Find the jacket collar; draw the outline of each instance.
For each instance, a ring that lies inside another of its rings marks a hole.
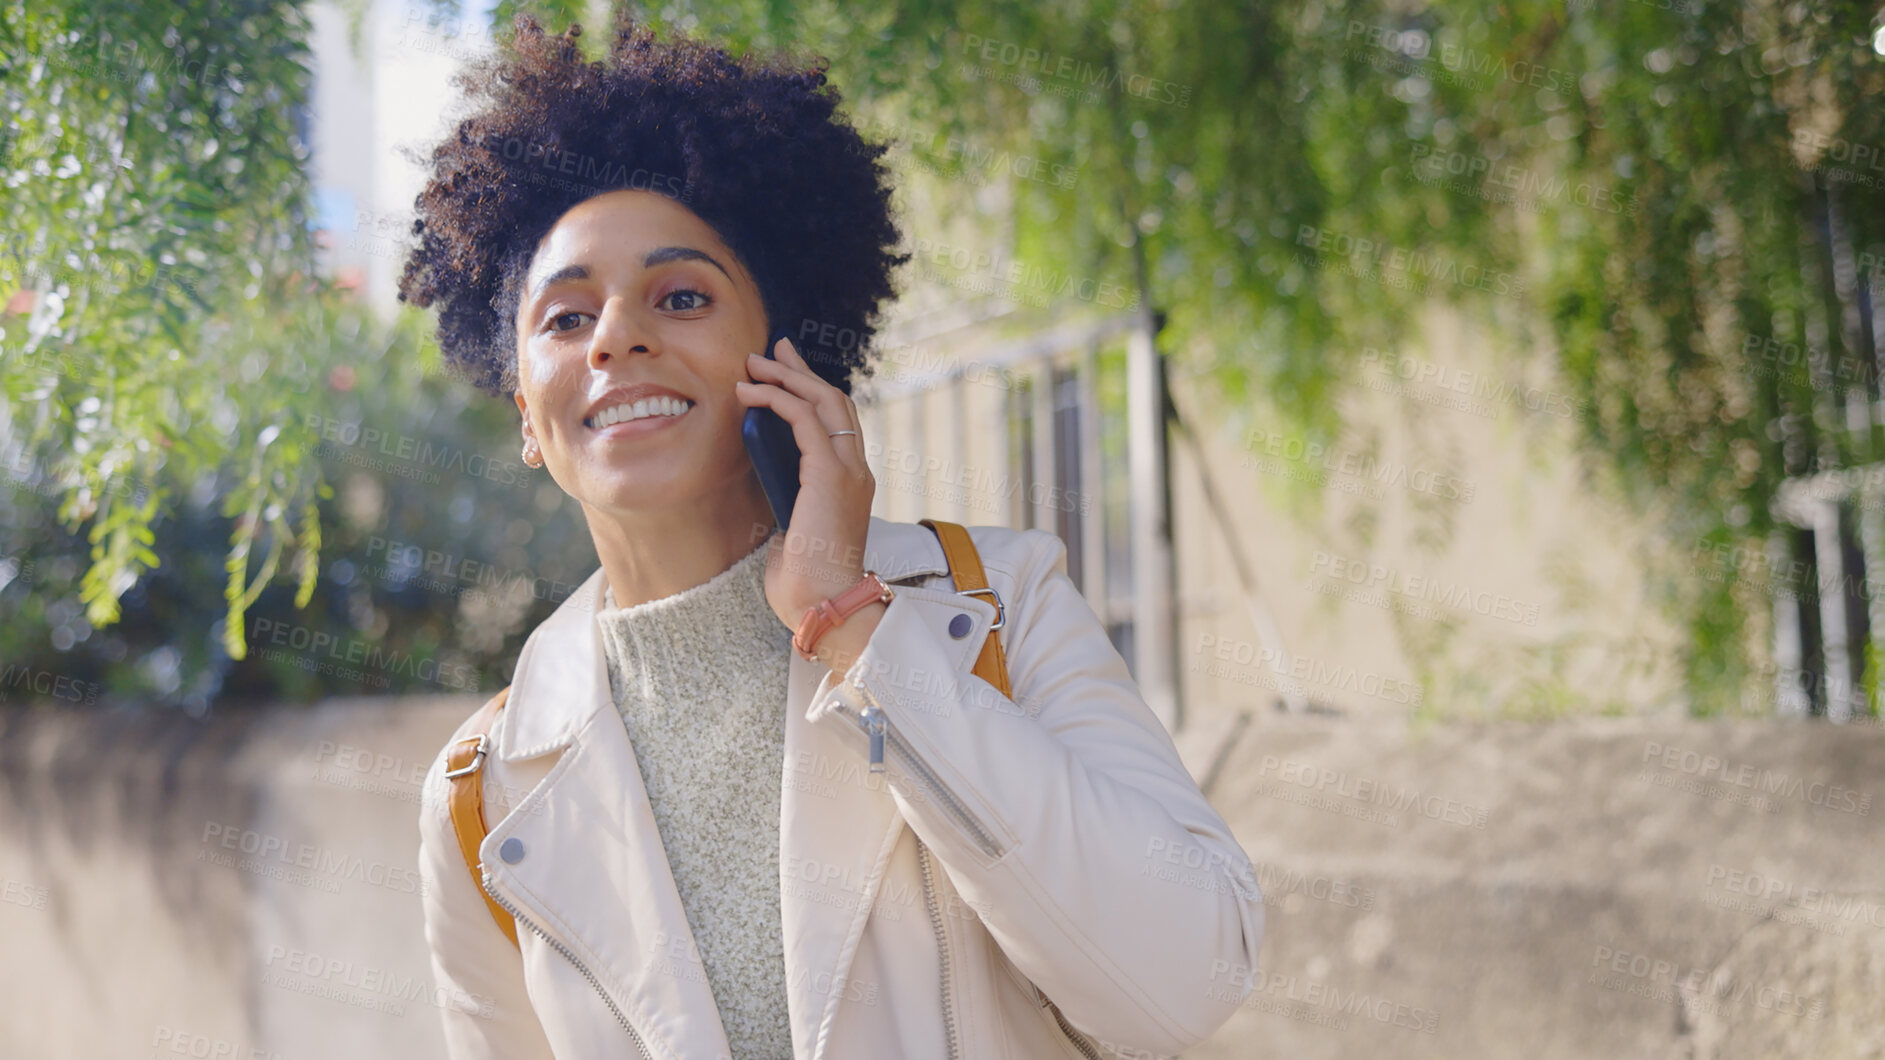
[[[562,750],[597,711],[613,703],[596,614],[602,609],[606,580],[600,566],[529,636],[516,665],[509,699],[494,732],[501,760],[516,761]],[[877,572],[888,583],[948,573],[947,560],[934,533],[920,525],[869,518],[863,567]],[[822,677],[824,666],[792,655],[792,671],[811,666]]]

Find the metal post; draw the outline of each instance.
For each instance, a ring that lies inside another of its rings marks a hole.
[[[1781,716],[1800,717],[1810,713],[1810,698],[1800,682],[1805,670],[1804,639],[1797,597],[1785,579],[1775,578],[1772,598],[1775,666],[1774,687],[1776,713]],[[1790,570],[1791,550],[1788,540],[1791,529],[1783,528],[1770,537],[1767,548],[1769,571]]]
[[[1078,368],[1080,466],[1082,473],[1081,495],[1077,500],[1081,517],[1084,562],[1082,591],[1089,604],[1104,623],[1108,621],[1106,575],[1107,559],[1105,546],[1104,469],[1099,426],[1101,415],[1098,382],[1098,343],[1088,343],[1082,353]]]
[[[1865,572],[1860,580],[1868,613],[1869,647],[1877,658],[1885,658],[1885,593],[1878,588],[1885,577],[1885,517],[1881,516],[1880,505],[1885,502],[1885,493],[1870,475],[1854,495],[1855,513]],[[1881,707],[1862,693],[1854,698],[1854,709],[1873,716]]]
[[[1173,733],[1184,723],[1177,695],[1174,636],[1173,551],[1167,498],[1164,382],[1154,339],[1154,324],[1149,308],[1142,306],[1127,343],[1128,421],[1133,586],[1133,674],[1150,708]]]
[[[1053,533],[1057,531],[1051,506],[1043,506],[1039,500],[1053,497],[1057,486],[1056,475],[1053,386],[1055,382],[1052,357],[1041,357],[1034,362],[1031,389],[1032,411],[1032,444],[1033,472],[1032,495],[1022,499],[1028,510],[1027,526]]]
[[[1812,529],[1818,578],[1822,649],[1825,675],[1825,709],[1828,720],[1844,721],[1850,718],[1854,686],[1846,611],[1846,585],[1838,501],[1824,501],[1815,506]]]

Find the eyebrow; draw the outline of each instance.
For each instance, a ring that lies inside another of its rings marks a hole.
[[[718,269],[731,280],[730,274],[719,262],[709,255],[697,249],[681,246],[668,246],[652,250],[644,259],[644,267],[650,268],[673,261],[688,260],[697,260],[704,261]]]
[[[649,268],[675,261],[694,260],[704,261],[719,270],[731,280],[731,274],[715,259],[701,250],[683,246],[666,246],[651,251],[644,257],[643,266]],[[571,264],[558,269],[545,277],[536,285],[532,297],[540,296],[542,292],[553,285],[569,281],[587,279],[590,275],[589,268],[580,264]]]

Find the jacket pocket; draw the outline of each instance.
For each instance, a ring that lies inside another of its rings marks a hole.
[[[855,681],[843,681],[833,686],[830,700],[821,713],[835,713],[845,716],[837,723],[855,730],[854,740],[873,758],[873,768],[881,765],[910,801],[932,803],[974,853],[982,869],[996,866],[1014,847],[1014,838],[1008,829],[971,811],[968,801],[954,790],[921,756],[884,712],[870,689]]]

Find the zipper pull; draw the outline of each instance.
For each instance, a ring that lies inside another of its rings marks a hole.
[[[861,713],[869,740],[869,773],[884,773],[884,740],[887,727],[887,719],[876,703],[871,703]]]

